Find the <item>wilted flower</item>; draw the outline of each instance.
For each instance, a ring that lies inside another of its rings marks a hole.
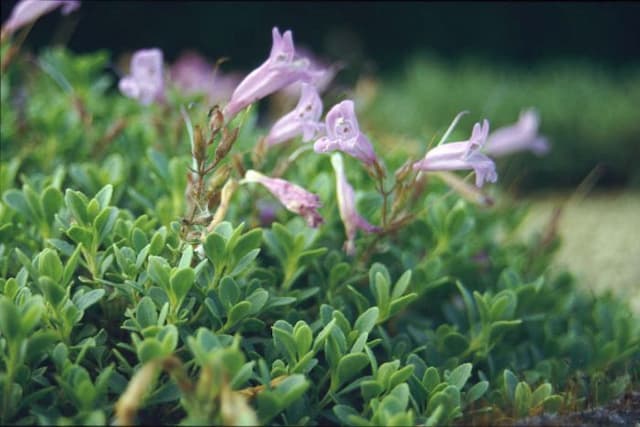
[[[476,175],[476,186],[481,187],[485,181],[494,182],[497,180],[497,176],[494,162],[480,151],[486,140],[489,130],[489,122],[485,119],[482,124],[478,123],[474,125],[470,140],[448,143],[440,145],[428,151],[424,159],[414,163],[413,170],[430,171],[458,170],[473,169]]]
[[[345,100],[333,107],[327,114],[325,124],[326,136],[319,139],[314,143],[314,150],[319,153],[324,153],[338,150],[343,152],[362,161],[367,165],[373,165],[377,160],[376,155],[370,142],[364,134],[360,132],[354,109],[354,102],[351,100]]]
[[[10,16],[2,27],[2,35],[13,33],[18,29],[36,20],[43,15],[48,13],[62,5],[62,14],[66,15],[77,9],[80,5],[80,0],[50,0],[46,1],[40,0],[22,0],[15,5]]]
[[[531,109],[521,112],[518,122],[512,125],[501,128],[490,134],[483,148],[484,153],[494,156],[501,156],[528,149],[538,155],[545,154],[549,149],[549,145],[546,138],[538,135],[539,117],[535,110]]]
[[[336,190],[340,215],[343,222],[347,239],[344,244],[344,248],[348,255],[353,255],[355,252],[355,246],[354,242],[357,228],[369,233],[380,231],[380,228],[372,225],[359,215],[356,210],[353,187],[348,182],[345,175],[342,157],[338,152],[332,155],[331,160],[336,176]]]
[[[134,53],[131,60],[130,74],[121,79],[119,83],[119,89],[125,96],[136,99],[143,105],[147,105],[154,101],[162,100],[164,96],[163,61],[163,55],[161,50],[156,48],[140,50]]]
[[[319,197],[294,184],[282,179],[268,177],[254,170],[248,170],[245,174],[243,182],[256,182],[261,184],[267,188],[288,210],[304,217],[310,227],[316,227],[322,223],[323,219],[317,210],[321,205]]]
[[[310,140],[325,126],[318,121],[322,114],[323,107],[322,102],[316,88],[311,85],[306,83],[302,83],[300,98],[298,104],[293,110],[282,117],[274,124],[266,138],[267,144],[271,146],[292,139],[298,135],[302,135],[305,142]]]
[[[293,43],[292,34],[290,30],[281,35],[277,27],[272,29],[273,43],[269,58],[261,65],[250,73],[238,86],[233,93],[230,101],[223,111],[225,118],[229,120],[245,107],[283,88],[296,81],[311,81],[317,73],[310,69],[309,59],[297,57]]]
[[[229,100],[234,89],[240,80],[238,76],[231,74],[225,75],[214,69],[213,65],[209,64],[202,56],[194,52],[186,52],[180,56],[176,62],[171,66],[170,73],[170,79],[184,95],[203,94],[207,97],[207,102],[212,105],[221,104]]]

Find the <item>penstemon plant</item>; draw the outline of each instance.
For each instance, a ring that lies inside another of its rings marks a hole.
[[[375,129],[358,113],[358,95],[348,96],[326,109],[322,93],[339,66],[321,64],[294,48],[292,31],[272,30],[273,45],[268,59],[241,81],[202,60],[180,60],[168,73],[159,48],[137,51],[117,87],[103,72],[108,54],[75,55],[63,49],[49,49],[32,62],[20,50],[30,22],[57,5],[78,7],[75,2],[51,2],[46,11],[25,0],[2,31],[2,77],[0,244],[0,423],[7,424],[392,425],[450,425],[454,423],[509,423],[532,414],[565,412],[610,400],[639,384],[640,324],[622,300],[581,294],[569,273],[555,274],[546,269],[557,240],[552,223],[539,239],[526,243],[512,237],[524,213],[494,186],[498,175],[492,158],[524,149],[543,154],[550,146],[538,132],[538,113],[527,109],[515,125],[491,132],[486,118],[460,134],[457,129],[464,112],[455,117],[438,142],[416,157],[377,142]],[[289,95],[293,105],[265,131],[256,125],[256,103],[277,93]],[[476,183],[456,173],[471,170]],[[466,133],[467,138],[449,142],[450,136]]]

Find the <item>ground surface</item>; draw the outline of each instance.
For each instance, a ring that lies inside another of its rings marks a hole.
[[[601,192],[588,195],[582,199],[564,194],[554,194],[534,197],[530,212],[523,228],[524,233],[540,230],[549,220],[556,206],[564,205],[559,224],[559,232],[562,239],[561,246],[553,264],[558,268],[567,268],[578,277],[578,282],[597,294],[609,290],[628,299],[635,312],[640,313],[640,192]]]

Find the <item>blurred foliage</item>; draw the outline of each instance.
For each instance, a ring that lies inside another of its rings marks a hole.
[[[549,275],[546,268],[558,242],[553,233],[541,233],[528,242],[518,239],[515,232],[526,211],[494,187],[495,207],[488,209],[469,204],[436,179],[428,179],[428,196],[418,202],[420,214],[413,223],[381,239],[367,234],[356,241],[360,256],[350,259],[340,249],[344,240],[329,158],[307,151],[284,174],[320,196],[326,223],[314,231],[282,208],[273,223],[262,224],[257,204],[268,193],[246,186],[236,193],[226,217],[200,244],[185,239],[185,188],[191,149],[178,105],[193,105],[189,112],[195,123],[206,123],[208,107],[197,98],[184,99],[173,92],[167,104],[143,107],[111,90],[113,82],[102,72],[109,58],[105,53],[77,56],[57,48],[37,56],[18,56],[2,76],[0,243],[0,424],[94,424],[119,423],[294,425],[319,424],[386,425],[449,425],[457,420],[508,422],[527,415],[569,411],[606,402],[640,382],[640,324],[623,301],[580,293],[570,273]],[[425,117],[439,129],[458,109],[452,99],[467,102],[472,93],[450,87],[448,97],[453,114],[442,113],[442,121],[425,111],[383,99],[401,94],[383,93],[360,125],[374,136],[383,132],[421,130]],[[378,224],[380,201],[369,176],[350,158],[346,172],[357,191],[358,210]],[[256,127],[256,115],[249,111],[238,118],[241,131],[231,153],[236,167],[256,167],[250,152],[264,131]],[[268,151],[262,167],[273,168],[297,146],[291,144]],[[387,152],[389,164],[403,162],[405,150]],[[432,93],[417,76],[415,93]],[[379,112],[391,104],[404,111]]]
[[[483,63],[477,60],[460,61],[454,65],[438,60],[417,58],[406,64],[404,70],[388,80],[379,83],[376,94],[363,112],[368,127],[387,137],[389,145],[414,141],[408,148],[419,156],[437,132],[442,133],[452,118],[460,111],[470,110],[470,123],[488,117],[492,130],[517,122],[519,111],[531,107],[537,108],[541,118],[540,133],[547,136],[551,144],[551,152],[540,160],[528,152],[498,160],[501,182],[506,185],[515,184],[526,189],[541,188],[575,187],[597,166],[601,185],[640,185],[640,169],[636,166],[640,155],[640,122],[638,114],[640,106],[640,68],[629,68],[612,71],[589,63],[553,62],[530,68]],[[465,131],[461,130],[453,139],[458,140],[466,138]]]

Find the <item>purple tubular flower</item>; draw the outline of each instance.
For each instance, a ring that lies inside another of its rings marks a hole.
[[[119,81],[119,90],[126,96],[138,100],[142,105],[147,105],[155,101],[161,101],[164,96],[163,61],[163,54],[158,48],[138,50],[132,57],[130,69],[130,75],[126,76]]]
[[[304,217],[310,227],[314,228],[325,222],[317,210],[322,206],[319,197],[294,184],[282,179],[268,177],[254,170],[248,170],[245,174],[243,182],[256,182],[261,184],[267,188],[288,210]]]
[[[338,152],[331,156],[331,160],[336,176],[336,190],[340,215],[343,222],[347,239],[344,245],[345,252],[349,255],[355,254],[355,244],[354,242],[357,229],[370,233],[377,232],[381,230],[380,228],[372,225],[359,215],[356,210],[353,187],[347,181],[344,169],[342,158]]]
[[[3,26],[2,31],[3,35],[13,33],[18,29],[36,20],[40,17],[50,12],[56,8],[62,5],[62,14],[66,15],[77,9],[80,5],[80,0],[22,0],[15,5],[10,16]]]
[[[335,105],[327,114],[325,122],[326,136],[319,139],[314,143],[314,150],[319,153],[324,153],[338,150],[360,160],[368,166],[373,165],[377,160],[376,155],[370,142],[366,136],[360,132],[354,108],[354,102],[351,100],[347,100]]]
[[[322,102],[318,93],[314,86],[302,82],[300,99],[296,107],[277,121],[271,129],[266,139],[268,146],[275,145],[293,138],[299,135],[303,135],[303,141],[306,142],[312,139],[325,126],[318,121],[322,114],[323,107]]]
[[[312,73],[312,77],[310,83],[312,85],[317,89],[318,93],[323,93],[329,86],[338,72],[345,66],[341,63],[336,63],[330,64],[316,57],[312,52],[302,48],[296,48],[296,51],[299,55],[308,59],[310,63],[309,67]],[[283,89],[283,93],[287,96],[293,98],[297,97],[300,92],[302,82],[296,82],[289,85]]]
[[[473,169],[476,175],[476,186],[481,187],[485,181],[494,182],[497,180],[497,176],[494,162],[488,157],[480,152],[480,150],[486,141],[489,130],[489,122],[485,119],[482,124],[476,123],[473,128],[472,134],[469,140],[444,144],[438,146],[428,151],[425,158],[413,164],[413,170],[430,171],[460,170]]]
[[[488,154],[497,157],[528,149],[537,155],[542,155],[549,151],[549,145],[546,138],[538,135],[539,117],[535,110],[531,109],[521,112],[518,122],[510,126],[501,128],[490,134],[482,151]]]
[[[297,81],[309,82],[313,79],[316,73],[310,69],[309,59],[296,57],[291,31],[286,31],[282,36],[276,26],[272,29],[273,43],[269,58],[261,65],[244,78],[232,94],[231,99],[223,111],[226,120],[230,120],[240,111],[255,102]]]

